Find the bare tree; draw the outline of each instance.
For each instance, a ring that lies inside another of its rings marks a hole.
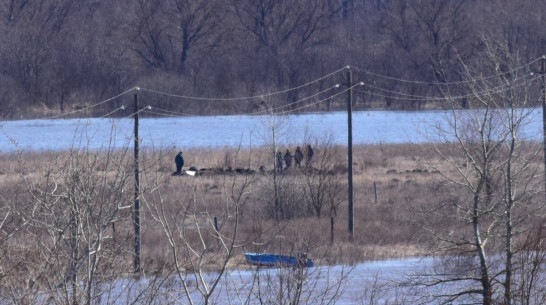
[[[252,175],[228,177],[223,177],[221,202],[207,203],[207,190],[201,190],[192,185],[190,181],[179,186],[181,191],[176,193],[178,199],[165,197],[163,179],[156,179],[158,174],[150,172],[150,177],[158,183],[151,193],[143,197],[146,206],[151,216],[156,221],[168,242],[170,255],[168,267],[174,274],[176,278],[181,284],[184,289],[180,291],[189,304],[212,304],[217,296],[214,292],[222,286],[222,280],[238,249],[245,245],[249,241],[244,241],[240,235],[240,218],[248,197],[248,191],[254,179]]]
[[[221,20],[221,4],[214,1],[199,2],[179,0],[165,0],[153,1],[143,0],[137,2],[135,18],[132,23],[133,33],[133,49],[138,56],[152,68],[160,68],[167,72],[174,72],[180,74],[187,74],[187,64],[190,58],[194,59],[205,54],[210,54],[210,49],[214,49],[219,39],[221,38],[219,24]]]
[[[291,1],[278,1],[264,0],[260,1],[232,0],[231,5],[232,16],[235,20],[236,40],[240,46],[245,47],[241,50],[244,55],[244,61],[249,63],[242,66],[247,74],[260,79],[263,85],[264,81],[274,87],[295,87],[315,71],[314,66],[319,57],[317,52],[331,43],[333,35],[330,29],[332,4],[325,1],[300,1],[296,3]],[[292,91],[283,103],[287,104],[297,100],[297,95]],[[254,69],[257,63],[263,68],[259,70]]]
[[[538,304],[546,302],[546,293],[542,288],[546,283],[546,238],[543,226],[538,226],[527,232],[524,239],[517,243],[516,248],[518,252],[514,258],[514,278],[518,279],[512,287],[512,298],[513,304],[526,304],[524,305]]]
[[[515,241],[518,234],[528,229],[525,224],[544,207],[535,203],[540,187],[537,174],[540,147],[526,138],[521,129],[530,119],[534,108],[528,108],[534,101],[533,80],[525,70],[520,70],[518,54],[511,54],[505,45],[485,42],[489,50],[480,63],[474,66],[465,65],[463,90],[472,96],[472,110],[461,112],[454,108],[444,125],[437,125],[436,131],[440,139],[454,143],[449,151],[435,148],[443,162],[435,166],[459,195],[450,202],[442,202],[426,215],[439,215],[446,220],[445,231],[429,231],[440,241],[440,247],[435,250],[438,254],[449,255],[442,265],[442,276],[438,278],[429,278],[426,285],[442,285],[456,281],[465,283],[453,292],[442,296],[443,301],[450,302],[479,295],[483,304],[493,304],[501,298],[504,305],[513,303],[512,285],[517,279],[513,277],[514,266],[513,257],[516,252]],[[445,90],[446,97],[452,100],[449,89]],[[474,286],[473,282],[479,283],[479,289]],[[495,75],[488,78],[479,76],[484,75]]]
[[[344,192],[346,185],[340,172],[344,172],[346,169],[337,158],[340,154],[341,147],[334,145],[329,138],[321,143],[318,142],[314,143],[315,151],[321,151],[313,159],[312,166],[302,168],[300,177],[304,190],[304,199],[309,207],[314,211],[316,217],[320,218],[325,210],[329,213],[329,216],[335,216],[337,212],[337,208],[345,198],[346,192]]]
[[[21,181],[29,194],[20,200],[17,209],[17,218],[28,226],[16,234],[21,246],[9,260],[2,262],[2,269],[9,265],[17,266],[14,272],[5,279],[4,286],[10,293],[10,298],[14,303],[35,302],[41,298],[46,298],[51,302],[66,304],[90,304],[101,298],[104,291],[103,283],[112,281],[119,276],[121,267],[126,258],[123,254],[129,235],[119,227],[117,233],[112,223],[122,220],[130,206],[129,194],[123,191],[127,186],[131,172],[127,170],[131,163],[127,159],[127,149],[118,151],[111,149],[92,151],[75,147],[67,153],[60,156],[52,155],[44,176],[37,175],[32,169],[29,161],[24,153],[20,152]],[[22,279],[27,285],[19,285]]]
[[[0,21],[2,34],[2,39],[0,40],[2,57],[5,58],[3,73],[15,80],[19,90],[26,92],[26,97],[38,101],[34,106],[40,103],[44,105],[51,106],[48,96],[50,92],[50,79],[57,69],[62,67],[52,65],[54,50],[58,49],[61,37],[67,33],[67,24],[77,8],[77,3],[72,0],[41,0],[39,1],[6,1],[0,5],[0,11],[3,17]]]

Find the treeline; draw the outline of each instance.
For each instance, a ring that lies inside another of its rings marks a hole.
[[[0,117],[19,118],[64,113],[87,107],[138,86],[156,91],[143,91],[142,100],[157,109],[188,114],[251,113],[288,105],[291,111],[337,109],[346,102],[341,98],[325,99],[334,94],[326,90],[337,83],[346,84],[345,65],[351,65],[354,82],[366,82],[355,92],[357,108],[418,109],[443,106],[441,101],[416,98],[441,96],[437,84],[460,81],[461,62],[468,64],[479,63],[486,41],[502,42],[511,53],[517,54],[523,62],[530,62],[545,53],[546,32],[539,30],[544,23],[543,4],[528,0],[427,0],[216,0],[200,1],[178,0],[124,0],[114,1],[92,0],[8,0],[0,2]],[[85,115],[104,115],[133,99],[126,95],[88,110]],[[262,94],[301,86],[314,80],[310,85],[275,96],[266,95],[250,99],[228,99]],[[189,99],[157,92],[221,99]],[[295,103],[303,99],[312,108],[303,108]],[[420,80],[418,82],[403,82],[396,79]],[[538,71],[539,63],[528,67]],[[116,115],[132,113],[127,109]]]

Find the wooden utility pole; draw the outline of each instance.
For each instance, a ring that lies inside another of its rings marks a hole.
[[[134,273],[140,273],[141,269],[140,256],[141,251],[140,216],[140,204],[139,200],[140,190],[139,167],[139,137],[138,133],[139,127],[139,101],[138,97],[139,89],[137,86],[134,96],[134,159],[135,177],[134,210],[134,221],[135,241],[134,245],[135,249],[134,264]]]
[[[353,217],[353,210],[354,212],[353,203],[353,162],[352,139],[352,76],[352,72],[349,65],[348,68],[347,76],[348,82],[348,96],[347,101],[348,123],[348,226],[349,240],[353,241],[354,226]]]
[[[546,73],[546,55],[542,55],[542,59],[540,62],[540,74],[542,78],[542,134],[543,138],[542,145],[542,151],[544,155],[544,201],[546,204],[546,81],[544,76]]]

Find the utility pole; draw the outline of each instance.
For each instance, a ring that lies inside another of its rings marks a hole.
[[[544,155],[544,201],[546,204],[546,81],[544,76],[546,73],[546,55],[542,55],[542,59],[540,62],[540,73],[542,80],[542,134],[543,138],[542,145],[542,151]]]
[[[353,162],[352,139],[352,87],[352,72],[350,66],[347,66],[348,70],[347,74],[348,84],[347,110],[348,116],[348,226],[349,240],[353,241],[354,226],[353,217],[353,210],[354,212],[353,203]]]
[[[139,127],[139,101],[138,94],[140,89],[137,86],[134,96],[134,157],[135,177],[134,210],[134,221],[135,241],[134,245],[135,249],[134,264],[134,272],[138,274],[141,270],[140,255],[141,251],[140,216],[140,204],[139,200],[140,190],[139,167],[139,137],[138,133]]]

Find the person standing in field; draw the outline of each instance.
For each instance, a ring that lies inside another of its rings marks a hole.
[[[288,148],[284,156],[285,168],[288,169],[291,167],[292,161],[292,156]]]
[[[314,154],[314,150],[312,148],[310,144],[308,144],[307,147],[307,157],[306,166],[309,167],[311,166],[311,163],[313,159]]]
[[[298,146],[296,149],[294,156],[295,164],[297,167],[301,167],[301,163],[304,157],[304,155],[300,147]]]
[[[175,158],[176,170],[176,174],[179,175],[181,174],[181,171],[184,164],[184,159],[182,155],[182,154],[181,150],[176,156]]]
[[[283,159],[281,151],[277,151],[276,156],[276,167],[278,172],[282,173],[283,167]]]

